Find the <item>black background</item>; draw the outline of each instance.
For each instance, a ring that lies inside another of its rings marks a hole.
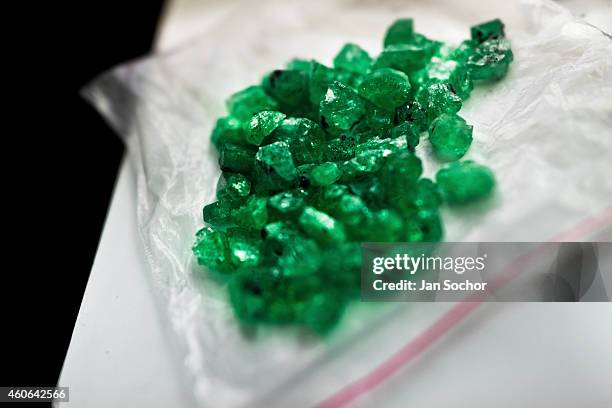
[[[56,386],[100,237],[124,148],[119,139],[96,112],[79,96],[79,90],[98,74],[117,64],[146,54],[150,51],[158,19],[162,9],[162,1],[150,0],[144,2],[108,0],[102,2],[57,3],[47,4],[27,3],[29,9],[2,13],[16,25],[5,39],[3,65],[17,72],[4,75],[4,89],[11,87],[11,97],[4,91],[4,114],[2,160],[4,218],[3,261],[0,302],[0,339],[1,345],[0,386]]]

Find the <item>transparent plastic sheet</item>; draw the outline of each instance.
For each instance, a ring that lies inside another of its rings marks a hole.
[[[333,335],[325,339],[310,338],[297,330],[266,329],[254,336],[241,330],[232,313],[224,289],[206,278],[194,262],[190,249],[195,231],[201,226],[201,206],[213,201],[219,171],[216,154],[210,143],[210,132],[217,117],[224,114],[224,100],[234,92],[259,81],[262,75],[296,57],[318,59],[328,64],[344,42],[355,42],[374,54],[379,53],[384,30],[397,16],[414,16],[417,32],[455,44],[469,36],[469,25],[495,17],[502,17],[516,57],[508,77],[497,84],[477,87],[460,112],[474,127],[474,143],[467,157],[491,166],[499,182],[495,198],[485,204],[465,210],[443,211],[447,241],[545,241],[608,207],[612,200],[612,39],[550,1],[502,2],[454,2],[354,1],[316,2],[241,2],[229,4],[226,16],[207,32],[173,51],[121,66],[99,77],[84,92],[124,139],[138,178],[138,221],[156,293],[188,381],[193,384],[195,402],[203,406],[288,406],[288,401],[300,401],[299,406],[310,406],[324,399],[352,380],[360,378],[452,306],[447,304],[352,306]],[[427,176],[435,173],[437,167],[424,140],[418,148]]]

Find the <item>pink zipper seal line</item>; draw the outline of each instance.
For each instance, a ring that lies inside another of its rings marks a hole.
[[[498,278],[494,280],[488,285],[489,289],[487,293],[469,295],[462,301],[454,306],[431,325],[401,348],[372,371],[359,379],[347,385],[325,400],[314,407],[319,408],[337,408],[345,406],[361,396],[370,392],[414,359],[473,312],[488,296],[506,285],[523,272],[525,267],[531,260],[549,250],[557,246],[552,243],[565,242],[570,242],[581,238],[612,222],[612,205],[597,216],[584,220],[572,228],[539,245],[531,251],[521,256],[511,263]]]

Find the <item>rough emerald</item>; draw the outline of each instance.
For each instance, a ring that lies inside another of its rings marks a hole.
[[[464,156],[471,144],[472,140],[472,126],[467,124],[464,119],[457,115],[445,113],[441,115],[432,122],[429,131],[429,138],[433,151],[437,158],[443,161],[451,161],[456,160]]]
[[[495,184],[495,180],[493,174],[489,168],[471,161],[454,162],[446,167],[439,170],[436,176],[436,181],[441,191],[445,201],[450,204],[465,204],[482,199],[487,196],[493,191]]]

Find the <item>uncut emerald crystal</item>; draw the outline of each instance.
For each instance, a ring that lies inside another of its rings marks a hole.
[[[367,100],[364,100],[364,104],[366,112],[364,119],[360,122],[366,125],[375,135],[380,134],[384,134],[393,124],[393,118],[394,110],[392,109],[380,107]],[[360,141],[365,141],[366,137],[360,137]]]
[[[359,87],[359,95],[380,107],[391,110],[407,101],[409,97],[411,87],[408,76],[404,73],[390,68],[381,68],[372,72],[364,77]]]
[[[470,31],[471,35],[471,39],[475,41],[479,44],[487,40],[492,39],[500,38],[505,36],[504,29],[504,25],[502,21],[498,19],[494,19],[471,27]]]
[[[469,69],[465,65],[451,59],[446,59],[434,58],[421,72],[421,76],[418,80],[424,84],[431,83],[445,83],[450,86],[450,90],[458,95],[462,99],[467,99],[472,91],[473,87]]]
[[[213,226],[221,226],[229,224],[232,222],[231,217],[231,213],[234,209],[229,201],[225,200],[221,200],[204,206],[203,211],[203,221]]]
[[[283,121],[287,117],[284,113],[276,111],[262,111],[255,114],[248,123],[246,130],[246,142],[256,145],[260,145],[264,139],[274,131]]]
[[[416,95],[416,99],[427,111],[427,118],[430,122],[443,113],[456,113],[461,109],[462,103],[461,99],[451,88],[448,84],[434,82],[420,88]]]
[[[279,190],[294,186],[297,182],[297,173],[288,143],[283,142],[277,142],[260,147],[255,157],[255,174],[257,182],[256,186],[261,191],[266,191]]]
[[[278,110],[278,104],[275,100],[268,96],[262,87],[258,86],[251,86],[232,95],[227,101],[227,107],[230,113],[239,120],[246,122],[256,113],[265,110]]]
[[[252,146],[238,145],[228,143],[221,146],[219,154],[219,165],[222,170],[227,171],[242,173],[246,174],[252,172],[257,148]]]
[[[327,148],[325,152],[325,159],[328,161],[342,161],[349,160],[354,157],[355,153],[356,144],[356,140],[354,136],[348,135],[341,135],[337,138],[332,139],[327,142]]]
[[[510,47],[510,42],[502,38],[497,39],[490,39],[477,46],[467,60],[467,67],[469,68],[471,77],[475,80],[496,80],[505,76],[513,59],[513,53]]]
[[[412,72],[424,67],[430,58],[431,57],[430,50],[421,46],[410,44],[398,44],[386,46],[383,51],[375,61],[373,64],[373,69],[386,68],[391,68],[409,74]]]
[[[228,271],[233,269],[233,265],[231,264],[227,236],[222,232],[209,227],[205,227],[196,232],[196,240],[192,248],[194,254],[199,265],[202,265],[221,272]]]
[[[417,211],[407,218],[405,236],[405,241],[412,242],[437,242],[441,240],[443,236],[443,229],[441,220],[438,211],[435,209],[429,209],[425,208]]]
[[[426,109],[417,101],[409,101],[405,104],[404,104],[396,109],[394,117],[395,123],[399,124],[405,121],[412,123],[420,132],[427,130],[429,122]]]
[[[305,205],[305,193],[299,190],[291,190],[289,191],[281,192],[269,198],[268,202],[268,206],[271,211],[281,216],[290,216],[299,214]]]
[[[398,212],[391,209],[383,209],[373,214],[372,228],[370,230],[368,239],[372,242],[394,242],[403,240],[402,234],[405,228],[404,225],[404,219]]]
[[[317,109],[321,101],[325,96],[327,90],[336,78],[336,74],[334,70],[316,61],[313,61],[309,70],[309,85],[310,101]]]
[[[442,203],[442,197],[439,188],[431,179],[423,178],[418,181],[416,188],[416,192],[415,205],[420,208],[429,209],[434,209],[439,207]]]
[[[332,184],[340,178],[341,172],[338,167],[336,163],[330,162],[326,162],[321,164],[314,167],[310,172],[310,179],[314,186],[323,186]]]
[[[277,101],[279,105],[279,109],[284,113],[295,115],[305,115],[310,111],[309,98],[309,84],[308,75],[304,72],[297,70],[274,70],[264,79],[263,84],[265,91]]]
[[[307,163],[320,163],[323,159],[325,144],[325,135],[320,126],[311,120],[306,118],[287,118],[274,132],[272,137],[284,142],[288,144],[295,164],[299,165]]]
[[[464,119],[457,115],[445,113],[441,115],[432,122],[429,131],[429,138],[433,151],[437,158],[443,161],[452,161],[463,157],[471,145],[472,139],[472,126],[467,124]]]
[[[241,174],[227,174],[224,178],[224,184],[222,189],[218,190],[217,195],[219,199],[226,199],[234,201],[241,201],[249,195],[251,190],[251,183],[248,178]]]
[[[218,147],[226,143],[239,144],[245,143],[245,134],[242,123],[240,120],[232,116],[227,116],[218,119],[212,133],[211,138],[213,144]]]
[[[406,141],[407,148],[413,152],[420,140],[420,133],[418,127],[414,122],[405,121],[392,128],[390,132],[390,136],[394,139],[403,137]]]
[[[402,150],[391,154],[386,160],[386,164],[382,170],[380,175],[382,183],[387,190],[393,194],[403,193],[407,190],[412,190],[417,181],[421,175],[422,171],[422,167],[421,160],[413,153],[407,150]]]
[[[267,200],[265,197],[257,196],[251,196],[242,206],[232,211],[232,219],[235,224],[248,229],[260,229],[265,225],[268,219]]]
[[[312,207],[306,207],[298,219],[300,227],[303,229],[306,234],[321,243],[340,242],[344,241],[346,237],[343,225],[335,219],[327,214]]]
[[[466,204],[483,198],[487,196],[493,191],[495,184],[495,180],[492,171],[484,166],[471,161],[462,161],[453,163],[442,169],[440,169],[436,175],[436,181],[444,198],[445,202],[452,204]]]
[[[239,268],[257,266],[261,260],[261,250],[260,239],[250,231],[239,228],[232,228],[227,230],[229,254],[231,262]]]
[[[319,111],[323,128],[333,134],[338,134],[350,129],[357,122],[358,122],[365,112],[363,103],[355,90],[335,80],[327,90],[324,98],[320,103],[320,107]]]
[[[414,22],[412,18],[406,18],[402,19],[398,19],[388,28],[384,38],[384,46],[399,44],[405,44],[410,43],[413,37],[414,31]]]
[[[369,71],[372,60],[368,53],[356,44],[350,43],[346,43],[334,59],[334,67],[340,69],[350,72],[353,72],[359,74],[365,74]]]

